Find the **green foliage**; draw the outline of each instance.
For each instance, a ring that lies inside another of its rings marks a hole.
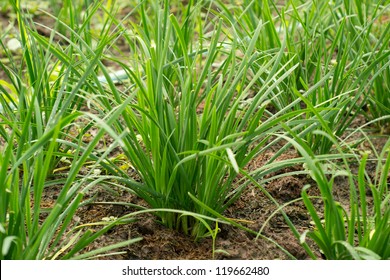
[[[350,168],[345,154],[339,154],[344,158],[345,168],[334,166],[329,179],[325,171],[325,163],[318,160],[307,145],[297,137],[296,140],[289,139],[305,158],[305,163],[310,175],[315,181],[320,191],[324,209],[319,214],[307,193],[308,185],[302,191],[302,197],[308,211],[314,223],[315,228],[304,233],[300,238],[301,242],[305,241],[306,235],[312,238],[327,259],[389,259],[390,217],[389,197],[387,182],[389,174],[390,158],[389,153],[390,141],[387,142],[377,160],[377,177],[372,181],[367,175],[365,170],[368,154],[364,154],[361,159],[357,157],[360,164],[357,176],[354,175]],[[338,176],[346,176],[350,183],[350,203],[347,208],[336,201],[333,194],[334,179]],[[368,190],[372,192],[373,200],[373,206],[368,206],[366,194]],[[339,145],[337,150],[341,151]]]
[[[143,22],[140,27],[134,26],[133,37],[126,37],[134,52],[132,68],[123,65],[129,77],[131,90],[137,97],[123,115],[123,119],[115,126],[119,133],[128,131],[123,140],[124,152],[142,179],[142,184],[136,184],[132,178],[120,171],[125,183],[154,208],[182,209],[203,215],[208,213],[203,206],[191,199],[190,194],[220,214],[238,197],[244,186],[232,187],[240,167],[243,168],[258,152],[263,143],[271,136],[267,133],[281,129],[279,123],[299,113],[299,111],[288,114],[281,113],[264,120],[268,93],[286,78],[292,69],[280,74],[274,64],[285,70],[286,65],[279,65],[283,51],[275,53],[271,59],[263,60],[264,54],[255,51],[254,48],[263,27],[260,24],[246,45],[234,38],[229,38],[223,33],[234,32],[234,26],[225,26],[222,20],[211,20],[213,31],[207,37],[201,33],[194,35],[205,27],[197,25],[201,12],[200,5],[188,5],[184,19],[169,14],[168,10],[157,7],[149,16],[145,7],[141,6],[139,12]],[[159,215],[163,223],[170,227],[179,229],[198,238],[204,236],[206,228],[201,221],[193,217],[162,212]],[[279,76],[276,81],[270,79],[266,81],[261,91],[248,102],[253,83],[265,72]],[[115,104],[121,104],[126,95],[121,95],[111,83],[110,90],[114,92]],[[249,79],[251,64],[256,64],[259,70]],[[237,57],[238,50],[245,54],[241,57]],[[107,100],[106,105],[110,109],[111,103]],[[223,58],[223,63],[216,65]]]
[[[388,182],[390,162],[388,141],[380,154],[357,156],[356,143],[370,140],[363,129],[373,123],[382,134],[388,133],[390,114],[390,78],[389,23],[389,1],[283,1],[227,1],[131,1],[125,4],[112,1],[68,1],[49,1],[52,14],[43,13],[55,22],[51,27],[34,22],[35,9],[20,1],[0,1],[1,11],[10,11],[18,26],[17,33],[8,26],[0,36],[0,240],[1,259],[50,259],[89,258],[132,243],[135,239],[90,252],[83,252],[84,248],[115,225],[131,222],[138,213],[155,213],[163,224],[191,235],[196,239],[212,236],[214,253],[219,223],[227,223],[245,229],[242,225],[224,216],[224,211],[239,198],[243,190],[250,184],[257,186],[275,205],[310,257],[316,259],[316,254],[305,240],[311,238],[327,259],[389,259],[390,217]],[[323,210],[315,208],[305,186],[301,197],[316,227],[300,234],[282,208],[263,186],[265,182],[287,174],[274,175],[287,166],[305,165],[304,173],[312,177],[321,194]],[[115,185],[134,193],[146,201],[150,208],[126,215],[115,220],[77,226],[72,219],[83,202],[83,195],[98,185]],[[340,176],[348,177],[350,202],[347,207],[334,200],[334,180]],[[246,171],[249,163],[276,145],[280,147],[270,160],[256,170]],[[61,188],[57,201],[48,209],[42,209],[43,193],[54,185]],[[275,160],[292,145],[301,157],[283,161]],[[349,129],[355,119],[363,115],[369,123],[354,130]],[[376,160],[377,169],[373,179],[365,170],[370,160]],[[102,152],[95,147],[107,135],[113,140]],[[261,233],[265,225],[256,234],[274,244],[292,258],[289,252]],[[93,139],[86,144],[83,137],[91,128],[97,131]],[[119,40],[129,49],[126,60],[116,44]],[[114,149],[119,150],[122,165],[109,157]],[[63,161],[68,163],[66,177],[57,175]],[[126,6],[131,12],[118,18],[115,11]],[[92,174],[95,168],[104,168],[107,176]],[[367,189],[372,193],[373,203],[367,203]],[[113,73],[106,63],[122,70]],[[360,167],[356,173],[351,164],[353,160]],[[82,168],[87,170],[87,176],[79,176]],[[126,167],[131,167],[137,174],[127,172]],[[91,226],[101,228],[92,232]]]
[[[388,15],[390,5],[384,1],[316,1],[286,1],[285,5],[276,5],[275,1],[244,1],[246,5],[239,6],[225,4],[225,1],[217,1],[223,16],[227,18],[237,26],[237,33],[244,39],[248,38],[260,23],[264,26],[255,46],[257,50],[269,53],[276,51],[282,46],[283,39],[286,43],[286,50],[281,60],[281,66],[288,62],[295,68],[286,80],[273,89],[271,102],[277,110],[281,110],[308,91],[311,86],[322,81],[320,86],[311,91],[306,96],[305,104],[297,104],[293,109],[312,106],[312,110],[305,115],[306,120],[321,118],[321,122],[310,122],[302,127],[302,131],[313,131],[320,129],[328,133],[331,131],[335,137],[340,137],[347,131],[355,117],[364,113],[369,120],[377,120],[377,124],[385,131],[389,121],[381,117],[389,115],[389,97],[388,82],[390,55],[388,48],[390,36],[389,25],[381,25],[380,21]],[[326,154],[331,150],[332,141],[318,134],[305,133],[306,142],[315,152]],[[265,79],[266,73],[257,80],[261,86]],[[258,70],[255,64],[251,66],[254,72]]]
[[[102,228],[95,231],[80,229],[71,221],[80,204],[84,194],[102,179],[91,176],[83,179],[78,175],[85,162],[92,157],[95,146],[109,128],[110,123],[117,119],[126,106],[126,102],[108,114],[93,141],[88,144],[82,143],[83,131],[74,137],[70,136],[70,128],[77,122],[85,123],[86,129],[100,121],[99,117],[86,114],[79,111],[88,96],[84,94],[94,87],[87,80],[93,78],[98,81],[94,70],[100,58],[99,47],[93,55],[86,56],[82,50],[78,48],[78,43],[86,43],[73,32],[69,47],[63,51],[50,40],[41,37],[33,30],[34,24],[28,20],[17,1],[12,3],[17,17],[23,56],[14,58],[1,40],[1,45],[6,53],[10,65],[0,64],[9,82],[3,81],[0,87],[2,111],[0,113],[0,136],[5,143],[1,148],[0,163],[0,259],[46,259],[57,258],[66,259],[73,258],[79,252],[97,238],[119,222],[104,222]],[[62,186],[55,204],[46,209],[42,207],[44,189],[54,185]],[[65,157],[72,161],[68,174],[63,178],[53,177],[53,171],[60,159]],[[130,240],[121,244],[99,249],[98,253],[127,245],[137,240]],[[94,167],[100,164],[98,160]]]

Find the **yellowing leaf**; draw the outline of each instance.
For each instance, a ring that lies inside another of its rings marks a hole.
[[[18,99],[18,95],[15,87],[11,84],[3,80],[0,80],[0,85],[8,89],[9,97],[11,97],[12,100],[9,100],[9,98],[5,97],[5,100],[8,102],[12,101],[16,103],[17,103]]]

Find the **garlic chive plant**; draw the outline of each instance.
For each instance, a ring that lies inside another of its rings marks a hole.
[[[301,126],[305,134],[306,141],[316,153],[328,154],[332,146],[332,141],[320,135],[306,132],[320,129],[339,137],[343,135],[357,116],[363,114],[370,120],[375,120],[382,132],[388,131],[388,119],[381,118],[389,115],[389,96],[388,90],[390,55],[388,47],[390,38],[389,24],[381,24],[389,16],[390,4],[385,1],[286,1],[283,5],[273,1],[257,1],[251,0],[240,6],[230,5],[223,1],[215,1],[223,16],[235,24],[237,32],[243,38],[248,38],[260,23],[265,25],[256,44],[256,50],[270,52],[281,47],[282,41],[286,40],[286,49],[285,56],[281,58],[282,65],[291,59],[289,68],[296,66],[287,79],[272,90],[272,103],[277,110],[281,110],[295,100],[300,99],[300,94],[307,92],[311,86],[321,81],[321,85],[307,95],[307,100],[315,110],[306,114],[307,124]],[[261,86],[266,78],[262,76],[254,86]],[[291,109],[309,106],[305,104],[299,104]],[[250,67],[256,72],[256,63]],[[324,122],[315,121],[319,116]]]
[[[163,224],[192,236],[196,241],[210,235],[215,243],[220,223],[229,223],[272,242],[290,258],[295,256],[261,232],[269,221],[256,232],[225,216],[225,210],[236,201],[248,185],[257,186],[282,214],[292,232],[311,258],[317,259],[319,250],[326,259],[389,259],[389,141],[381,151],[369,156],[360,150],[362,142],[371,143],[366,129],[374,126],[379,136],[388,134],[389,114],[390,25],[388,21],[390,4],[385,0],[343,1],[267,1],[245,0],[239,5],[236,1],[197,1],[159,0],[128,1],[129,13],[114,14],[123,5],[114,1],[64,1],[62,6],[53,0],[52,14],[44,12],[54,23],[51,27],[34,21],[34,17],[21,7],[21,0],[11,0],[0,9],[13,10],[17,32],[10,38],[11,27],[4,29],[0,40],[0,259],[80,259],[118,253],[110,251],[134,243],[139,237],[86,253],[85,248],[115,225],[130,222],[140,213],[154,213]],[[99,186],[118,187],[142,198],[149,206],[117,218],[80,225],[74,217],[81,206],[90,203],[83,195]],[[266,183],[276,178],[296,174],[312,177],[310,188],[318,188],[323,208],[316,207],[306,185],[297,199],[280,206],[267,190]],[[284,211],[284,206],[302,200],[314,224],[313,228],[300,233]],[[334,197],[334,183],[342,175],[349,183],[349,205],[341,205]],[[60,189],[58,197],[50,207],[43,208],[45,190],[55,187]],[[267,152],[274,151],[269,160],[253,171],[247,167],[260,155]],[[280,155],[294,148],[298,157],[280,161]],[[285,167],[303,165],[303,170],[283,174]],[[367,165],[375,160],[377,171],[369,175]],[[85,141],[85,136],[91,128],[96,131],[95,138]],[[97,144],[107,138],[111,139],[105,149],[98,149]],[[111,156],[115,150],[123,162],[119,165]],[[126,48],[125,59],[117,45],[118,41]],[[372,203],[366,202],[372,194]],[[315,246],[309,246],[309,238]]]
[[[97,91],[98,81],[95,71],[102,54],[103,45],[93,49],[82,36],[85,25],[76,32],[74,26],[63,26],[72,35],[66,39],[66,46],[61,47],[52,40],[38,34],[34,29],[35,25],[21,7],[19,1],[11,1],[16,15],[20,34],[21,56],[14,56],[7,48],[2,36],[0,44],[8,60],[7,64],[0,62],[0,69],[6,74],[0,85],[0,102],[2,106],[0,119],[0,259],[71,259],[89,258],[130,244],[140,239],[132,239],[86,253],[82,253],[83,249],[122,220],[102,222],[98,228],[90,229],[88,225],[78,225],[73,218],[82,201],[84,194],[101,182],[102,178],[94,177],[92,172],[104,158],[97,159],[94,153],[94,148],[105,133],[111,131],[110,124],[117,120],[129,101],[100,115],[93,115],[80,111],[81,107],[89,99],[88,92]],[[44,207],[44,191],[56,186],[60,189],[57,199],[49,206]],[[96,137],[89,143],[83,143],[82,139],[87,127],[100,125]],[[65,158],[71,163],[66,174],[55,175],[53,171],[61,158]],[[80,177],[79,173],[87,160],[94,160],[95,164],[86,177]],[[78,122],[85,124],[85,129],[80,129],[75,135],[70,132]],[[95,11],[100,6],[95,6],[91,13]],[[56,29],[52,29],[52,35],[56,34]],[[89,50],[88,54],[84,53],[84,48]],[[116,141],[108,150],[116,146]],[[103,42],[109,38],[104,37]]]
[[[324,162],[319,161],[305,143],[297,138],[296,141],[290,139],[305,158],[308,170],[321,192],[321,198],[324,206],[323,213],[319,214],[315,208],[311,199],[307,193],[308,185],[302,191],[302,198],[316,227],[304,232],[300,238],[302,243],[309,236],[320,249],[326,259],[390,259],[390,210],[389,205],[390,195],[388,189],[388,184],[390,161],[389,151],[390,141],[386,143],[377,159],[377,169],[375,178],[370,179],[365,170],[368,159],[368,152],[361,155],[355,155],[360,164],[357,176],[353,173],[344,154],[340,154],[345,164],[342,168],[334,164],[329,179],[324,171]],[[341,205],[335,198],[333,192],[334,181],[337,176],[347,177],[350,185],[350,204],[346,206]],[[372,194],[373,203],[368,203],[367,196],[368,189]],[[337,150],[342,151],[339,145]]]
[[[255,46],[264,27],[261,23],[246,41],[240,40],[235,28],[229,22],[210,14],[203,22],[210,22],[205,26],[201,25],[201,4],[189,4],[181,17],[169,13],[169,1],[165,1],[162,7],[149,6],[145,3],[139,8],[140,25],[131,24],[132,34],[125,33],[132,50],[131,67],[122,64],[129,78],[128,92],[136,96],[115,126],[118,134],[128,131],[123,140],[123,151],[143,182],[137,182],[119,168],[117,179],[126,184],[154,209],[180,209],[202,215],[211,215],[204,205],[211,207],[216,213],[221,213],[238,198],[246,184],[234,186],[240,168],[244,168],[259,152],[273,132],[283,129],[281,124],[299,115],[303,110],[289,111],[296,103],[286,106],[283,111],[271,117],[266,108],[271,91],[285,81],[294,69],[291,65],[291,60],[282,65],[283,49],[270,53],[256,51]],[[202,221],[193,216],[161,211],[157,215],[166,226],[178,229],[198,239],[204,237],[207,231]],[[110,89],[114,94],[107,97],[106,106],[120,105],[128,94],[119,92],[111,82]],[[256,94],[252,89],[253,84],[266,74],[270,76]],[[214,30],[207,34],[203,33],[206,28]],[[252,71],[252,65],[257,65],[256,73]]]

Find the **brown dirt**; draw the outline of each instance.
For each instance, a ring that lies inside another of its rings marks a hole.
[[[114,256],[113,259],[212,259],[212,238],[205,238],[198,242],[194,242],[192,238],[176,231],[168,229],[161,225],[152,214],[143,214],[137,217],[137,221],[126,225],[119,225],[91,245],[87,250],[91,250],[106,245],[141,236],[143,240],[128,247],[123,254]],[[220,231],[217,236],[215,248],[216,252],[215,259],[288,259],[288,256],[269,241],[259,238],[252,234],[228,225],[220,224]],[[248,188],[236,203],[226,210],[225,216],[241,222],[245,226],[256,231],[260,229],[266,219],[275,211],[276,207],[264,195],[258,188]],[[263,234],[278,243],[298,259],[304,259],[308,257],[285,223],[281,215],[275,215],[266,227]],[[81,208],[77,215],[81,223],[87,223],[100,221],[107,216],[119,217],[136,210],[124,206],[108,205],[101,205],[97,203]],[[297,203],[286,207],[285,212],[301,232],[310,227],[308,216],[302,204]],[[139,200],[130,194],[122,194],[118,197],[114,197],[102,189],[98,194],[98,199],[104,201],[121,201],[139,204]],[[292,189],[288,179],[271,183],[274,187],[286,189],[281,200],[285,201],[290,188],[295,197],[296,190]]]
[[[137,237],[143,237],[143,240],[124,249],[122,254],[103,258],[110,259],[213,259],[212,238],[205,238],[198,242],[194,242],[191,238],[174,230],[170,230],[159,224],[155,216],[148,214],[138,215],[135,222],[124,225],[117,226],[90,246],[88,251],[99,247]],[[219,224],[220,230],[217,236],[215,246],[215,259],[290,259],[287,255],[275,245],[267,240],[229,225]],[[276,211],[276,206],[264,194],[261,190],[255,187],[248,187],[234,204],[225,211],[225,216],[235,220],[252,230],[259,231],[266,221]],[[307,184],[314,185],[309,191],[310,195],[320,195],[311,178],[301,175],[291,175],[270,181],[263,187],[281,204],[299,198],[302,187]],[[281,214],[276,214],[268,222],[264,228],[262,234],[278,243],[297,259],[308,259],[307,254],[287,225]],[[81,208],[78,214],[81,224],[100,220],[104,217],[119,217],[136,210],[131,208],[122,206],[94,204]],[[283,208],[285,212],[296,227],[300,234],[311,228],[310,218],[302,202],[298,201]],[[334,188],[334,195],[337,200],[348,209],[349,197],[349,185],[347,179],[343,177],[336,177]],[[122,193],[119,197],[115,197],[103,190],[98,191],[98,200],[105,201],[121,201],[144,205],[144,203],[130,193]],[[250,164],[251,168],[257,168],[265,163],[274,152],[260,156]],[[297,156],[294,150],[290,150],[281,156],[278,160],[288,159]],[[386,139],[381,137],[372,139],[379,151]],[[280,174],[301,170],[302,166],[294,166],[280,171]],[[322,206],[320,201],[314,201],[315,206],[320,210]],[[372,166],[368,166],[367,170],[370,174],[376,170]],[[319,258],[321,258],[320,252],[309,242]],[[372,200],[368,192],[368,202]]]
[[[122,254],[111,257],[104,257],[110,259],[209,259],[213,257],[212,238],[205,238],[198,242],[194,242],[190,237],[173,230],[168,229],[161,225],[152,214],[144,214],[137,217],[137,221],[126,225],[117,226],[90,246],[88,250],[140,236],[144,239],[124,249]],[[231,226],[221,224],[215,245],[215,259],[289,259],[287,255],[268,240],[261,238],[257,239],[255,235]],[[228,217],[257,232],[277,208],[264,194],[260,189],[253,187],[248,187],[241,196],[224,214]],[[302,187],[307,184],[312,184],[313,188],[308,191],[310,195],[319,195],[319,191],[315,187],[314,182],[306,176],[300,175],[291,175],[269,181],[264,187],[281,205],[299,197]],[[296,259],[308,259],[307,255],[287,225],[281,214],[276,214],[268,222],[264,228],[263,235],[273,240],[292,254]],[[118,217],[136,210],[116,205],[106,206],[95,204],[80,209],[79,215],[83,223],[98,221],[105,217]],[[285,212],[296,227],[300,234],[311,228],[310,218],[302,202],[298,201],[283,208]],[[339,176],[334,183],[335,198],[346,206],[349,201],[349,188],[347,179]],[[130,193],[122,194],[118,197],[114,197],[102,190],[98,195],[98,199],[104,201],[122,201],[137,204],[144,204]],[[257,168],[263,165],[272,155],[274,151],[259,157],[250,164],[250,168]],[[280,156],[278,160],[293,158],[298,156],[295,151],[290,150]],[[302,166],[294,166],[277,172],[281,174],[302,170]],[[374,139],[378,148],[385,142],[383,138]],[[320,254],[313,244],[309,242],[316,252],[317,256],[321,258]],[[314,203],[318,209],[321,209],[321,203],[318,201]]]

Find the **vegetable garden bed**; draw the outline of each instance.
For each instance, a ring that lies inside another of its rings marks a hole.
[[[113,1],[0,1],[0,203],[0,259],[319,259],[390,259],[389,129],[390,109],[390,3],[385,1],[130,1],[125,4]]]

